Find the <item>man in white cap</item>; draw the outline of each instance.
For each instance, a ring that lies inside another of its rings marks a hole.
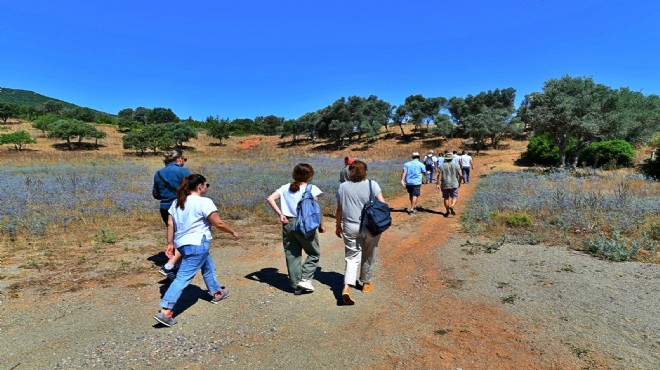
[[[461,169],[459,164],[452,162],[454,156],[450,153],[446,153],[444,157],[445,161],[441,168],[438,169],[436,190],[441,190],[447,217],[449,214],[456,215],[455,206],[458,199],[458,188],[460,187],[460,183],[462,179]]]
[[[438,159],[434,156],[434,152],[433,150],[429,150],[428,154],[424,157],[424,161],[423,162],[425,166],[426,174],[425,179],[426,177],[426,183],[430,183],[429,184],[433,183],[433,175],[435,168],[435,164],[437,160]]]
[[[425,167],[419,160],[421,155],[417,152],[413,152],[411,161],[405,163],[403,169],[401,177],[401,183],[406,189],[409,195],[410,204],[410,208],[408,208],[408,213],[412,215],[416,214],[416,206],[418,198],[421,193],[421,189],[422,179],[426,171]]]

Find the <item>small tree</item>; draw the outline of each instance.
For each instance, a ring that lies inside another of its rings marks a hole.
[[[184,123],[178,122],[180,123],[170,123],[166,124],[164,128],[174,141],[176,145],[180,147],[191,139],[199,137],[195,129]]]
[[[92,138],[97,139],[105,137],[106,133],[97,129],[93,125],[74,119],[59,119],[48,126],[48,130],[51,137],[62,139],[67,141],[67,145],[69,149],[73,149],[71,138],[77,138],[78,146],[80,148],[83,138]]]
[[[229,121],[225,119],[221,119],[217,116],[208,116],[205,121],[207,129],[207,135],[216,139],[221,143],[223,139],[229,139],[230,135]]]
[[[0,144],[13,144],[16,150],[22,150],[23,145],[36,143],[36,140],[32,138],[28,132],[23,130],[18,131],[13,133],[0,135]]]
[[[61,119],[61,117],[51,113],[52,114],[47,114],[39,117],[32,123],[32,127],[36,129],[41,130],[46,136],[46,132],[49,131],[49,125]]]
[[[20,111],[20,107],[16,104],[0,102],[0,118],[3,122],[3,124],[6,124],[8,119],[12,117],[16,117],[19,115]]]

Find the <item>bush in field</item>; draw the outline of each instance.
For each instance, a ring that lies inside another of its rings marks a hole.
[[[129,131],[123,138],[123,149],[133,149],[137,152],[143,153],[147,150],[151,150],[154,152],[167,150],[175,146],[182,146],[184,142],[188,141],[192,138],[197,138],[197,131],[184,123],[170,123],[164,124],[145,125],[140,129]]]
[[[152,150],[153,152],[162,151],[172,148],[176,144],[173,137],[167,131],[163,125],[150,125],[138,130],[132,130],[123,137],[123,145],[124,149],[133,149],[137,152],[143,153],[147,150]]]
[[[624,140],[611,140],[609,141],[604,141],[591,143],[587,149],[585,150],[580,158],[580,162],[584,162],[588,165],[595,167],[601,167],[605,166],[612,167],[625,166],[625,167],[633,165],[635,153],[632,145]]]
[[[532,136],[529,141],[527,148],[527,151],[522,153],[521,157],[526,163],[535,164],[553,166],[557,165],[559,162],[559,150],[557,145],[553,143],[549,135],[544,134],[542,135]]]
[[[20,107],[16,104],[0,102],[0,120],[2,120],[3,124],[6,124],[8,119],[12,117],[16,117],[19,115],[20,111]]]
[[[502,220],[507,226],[517,228],[523,228],[527,227],[532,226],[533,222],[533,218],[526,213],[522,212],[514,212],[510,213],[499,213],[494,215],[494,218]]]
[[[81,143],[84,138],[92,138],[97,140],[103,138],[107,135],[106,133],[97,129],[93,125],[74,119],[60,119],[47,126],[48,128],[49,136],[61,139],[66,140],[68,148],[73,149],[71,138],[77,138],[78,147],[80,147]]]
[[[45,135],[48,130],[49,125],[61,119],[62,117],[52,113],[50,113],[39,117],[32,123],[32,127],[41,131],[42,131]]]
[[[22,150],[23,145],[36,143],[36,140],[33,139],[27,131],[22,130],[8,134],[4,134],[0,135],[0,144],[13,144],[16,150]]]
[[[655,248],[653,242],[645,235],[642,241],[634,240],[629,240],[621,236],[619,231],[614,230],[612,237],[601,236],[597,236],[589,239],[585,244],[588,250],[596,256],[600,256],[606,259],[614,261],[627,261],[635,257],[640,249],[646,249],[653,252]]]

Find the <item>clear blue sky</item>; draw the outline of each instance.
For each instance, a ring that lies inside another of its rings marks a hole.
[[[273,114],[291,119],[323,107],[343,96],[373,94],[393,104],[401,104],[407,95],[442,96],[463,96],[497,88],[515,87],[520,101],[525,94],[542,89],[544,80],[564,76],[591,76],[597,82],[616,88],[624,86],[648,94],[660,94],[660,1],[559,0],[493,1],[393,1],[382,0],[302,1],[139,0],[93,1],[0,0],[0,86],[24,89],[115,114],[124,107],[169,107],[180,116],[202,120],[209,115],[236,118]]]

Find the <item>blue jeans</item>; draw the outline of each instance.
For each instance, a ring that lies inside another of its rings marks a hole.
[[[183,291],[189,284],[199,270],[201,269],[203,278],[209,293],[213,295],[223,289],[217,280],[216,275],[216,271],[213,259],[209,253],[210,241],[204,236],[200,245],[186,245],[178,248],[182,255],[181,265],[174,280],[163,297],[161,303],[161,307],[172,310]]]
[[[471,167],[462,167],[463,184],[464,183],[469,183],[470,179],[470,173]]]

